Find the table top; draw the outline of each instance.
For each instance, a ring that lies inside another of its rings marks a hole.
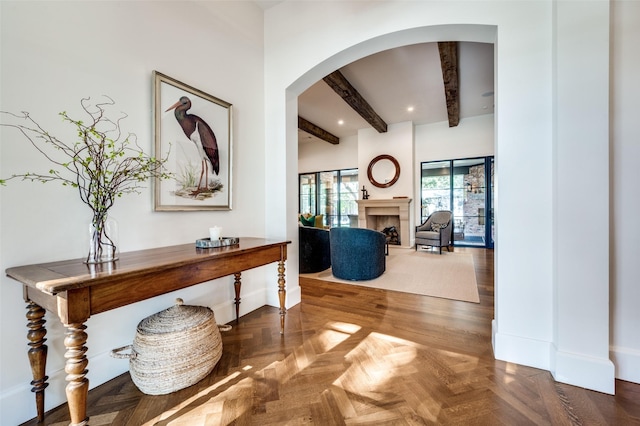
[[[89,287],[107,282],[117,278],[132,278],[152,272],[157,273],[171,269],[178,268],[212,260],[222,260],[244,254],[248,255],[272,248],[278,249],[291,241],[270,240],[261,238],[241,237],[238,245],[212,248],[197,248],[194,243],[155,248],[121,253],[118,261],[99,264],[86,264],[82,258],[7,268],[6,275],[26,285],[51,295],[69,290]]]

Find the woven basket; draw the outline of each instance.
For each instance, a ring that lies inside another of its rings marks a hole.
[[[133,344],[114,349],[111,354],[114,358],[129,359],[130,374],[135,385],[145,394],[154,395],[167,394],[190,386],[200,381],[212,371],[222,355],[222,343],[220,330],[228,330],[231,326],[220,326],[216,324],[213,311],[207,307],[183,305],[182,299],[177,299],[174,306],[143,319],[138,325]],[[128,350],[132,351],[129,353],[121,353]]]

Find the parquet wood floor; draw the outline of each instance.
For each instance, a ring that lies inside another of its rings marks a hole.
[[[491,321],[493,317],[493,250],[455,248],[473,253],[481,302],[477,304],[311,280],[301,281],[302,303],[287,311],[285,337],[280,338],[277,308],[263,307],[241,318],[232,331],[223,333],[224,355],[211,375],[195,386],[164,396],[147,396],[138,391],[126,373],[90,391],[88,405],[92,425],[425,425],[640,425],[640,385],[617,381],[615,397],[555,382],[549,372],[495,360],[491,349]],[[68,425],[67,405],[65,405],[47,413],[46,425]],[[37,425],[34,420],[24,425]]]

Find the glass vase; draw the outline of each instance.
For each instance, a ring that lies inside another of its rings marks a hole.
[[[89,225],[89,252],[85,263],[90,264],[95,264],[108,262],[112,262],[118,259],[119,255],[119,238],[117,221],[113,217],[104,214],[95,214]]]

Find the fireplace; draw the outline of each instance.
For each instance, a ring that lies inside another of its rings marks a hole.
[[[407,198],[392,199],[378,199],[358,200],[358,227],[363,228],[374,229],[382,232],[387,228],[394,227],[397,234],[397,244],[406,248],[411,247],[411,228],[413,223],[411,205],[411,199]]]
[[[381,230],[381,232],[385,234],[387,238],[388,244],[393,245],[399,245],[401,244],[400,240],[400,236],[398,230],[395,226],[389,226]]]

